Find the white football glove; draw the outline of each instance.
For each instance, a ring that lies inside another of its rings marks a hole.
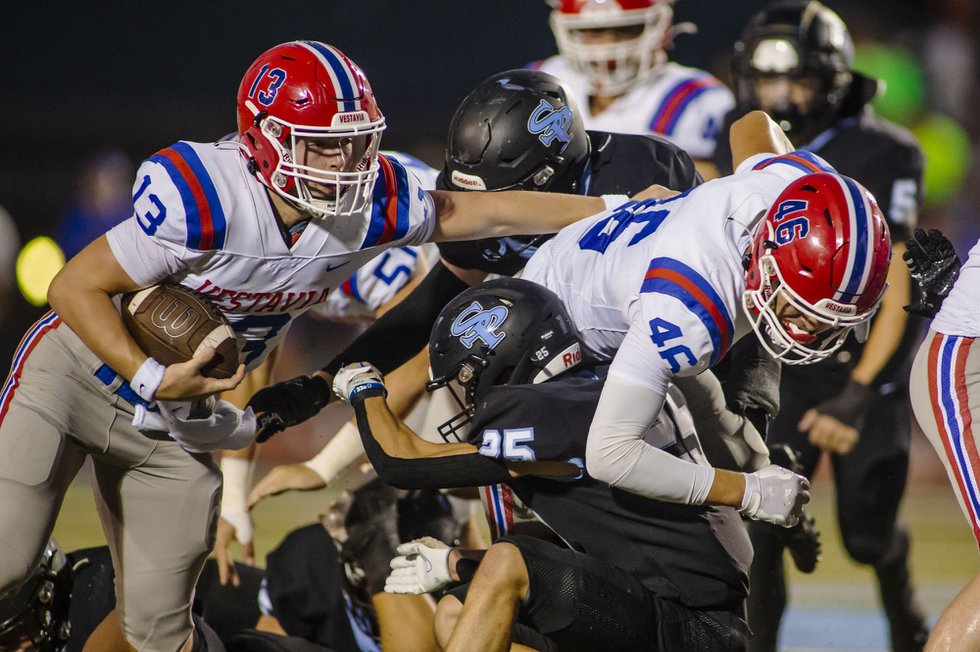
[[[404,594],[423,594],[437,590],[452,582],[448,561],[452,548],[431,537],[425,537],[399,545],[396,550],[399,555],[391,560],[390,565],[392,571],[385,581],[385,591],[389,593]]]
[[[740,511],[743,515],[756,520],[761,520],[788,528],[796,525],[802,513],[803,507],[810,499],[809,490],[810,484],[806,478],[780,466],[771,464],[756,472],[745,474],[746,487]]]
[[[369,388],[381,388],[386,396],[387,394],[382,375],[377,369],[368,363],[363,362],[349,364],[341,368],[334,377],[332,388],[334,392],[341,400],[350,403],[356,394]]]
[[[161,414],[168,424],[168,432],[186,451],[193,453],[202,453],[222,449],[236,450],[243,448],[253,441],[257,430],[256,416],[250,407],[243,411],[226,400],[215,400],[211,410],[201,413],[199,402],[182,401],[178,402],[157,401]]]

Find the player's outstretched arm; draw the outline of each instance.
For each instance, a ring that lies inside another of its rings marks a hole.
[[[521,191],[489,192],[470,191],[466,192],[430,191],[436,207],[436,222],[430,240],[434,242],[477,239],[510,235],[553,233],[574,222],[605,210],[605,201],[600,198],[575,195]]]
[[[50,304],[63,320],[100,359],[125,378],[132,380],[149,358],[130,336],[111,298],[116,295],[140,289],[118,263],[105,236],[101,236],[70,260],[50,284],[48,295]],[[155,398],[175,400],[207,396],[235,388],[244,376],[244,368],[240,367],[236,375],[226,380],[207,378],[199,370],[213,357],[213,351],[202,353],[189,362],[160,367],[151,376],[157,387],[147,389],[146,399]]]

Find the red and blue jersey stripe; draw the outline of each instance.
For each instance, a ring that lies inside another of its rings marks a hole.
[[[680,118],[687,106],[703,93],[710,90],[722,87],[722,83],[711,75],[704,75],[684,80],[674,86],[662,100],[651,121],[650,128],[653,132],[668,135],[673,133]]]
[[[945,335],[937,333],[930,344],[928,359],[928,385],[936,426],[959,493],[965,505],[977,541],[980,546],[980,489],[977,484],[980,477],[980,457],[972,427],[972,418],[966,381],[966,361],[975,338]]]
[[[374,187],[370,223],[361,249],[373,247],[404,238],[410,227],[410,203],[408,174],[406,168],[396,161],[383,155],[379,155],[380,171]]]
[[[363,303],[363,299],[359,291],[357,281],[357,274],[355,273],[341,284],[340,288],[342,292]]]
[[[715,364],[730,348],[734,333],[734,324],[721,297],[704,277],[700,273],[676,259],[663,257],[651,260],[642,288],[641,293],[658,293],[678,299],[703,323],[712,341],[713,351],[710,363]]]
[[[186,245],[189,249],[200,251],[223,249],[225,242],[226,220],[216,188],[204,164],[191,146],[184,142],[179,142],[173,146],[163,150],[148,159],[162,165],[177,189],[184,207],[187,234]]]
[[[512,490],[506,484],[495,484],[482,487],[480,493],[486,512],[487,519],[489,524],[491,540],[495,541],[499,538],[513,533],[514,526],[513,503],[513,497]]]
[[[61,319],[54,311],[50,311],[31,327],[22,339],[14,354],[10,373],[0,392],[0,425],[2,423],[14,396],[26,361],[30,353],[47,333],[61,324]]]
[[[774,164],[784,164],[801,170],[806,173],[814,173],[825,172],[837,174],[834,168],[820,157],[810,152],[802,150],[798,150],[778,156],[768,158],[756,164],[752,169],[755,170],[762,170]]]

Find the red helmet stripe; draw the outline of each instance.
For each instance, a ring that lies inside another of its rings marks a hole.
[[[349,60],[337,49],[323,43],[313,41],[300,43],[315,55],[327,72],[334,90],[333,98],[337,100],[340,112],[348,112],[362,109],[361,95],[358,89],[358,78],[349,65]]]
[[[848,232],[845,237],[848,242],[848,258],[843,277],[843,289],[835,294],[835,300],[841,300],[844,295],[849,295],[842,300],[848,301],[865,291],[870,275],[873,259],[871,242],[874,230],[873,212],[866,194],[854,182],[839,176],[834,176],[845,198],[848,211]]]

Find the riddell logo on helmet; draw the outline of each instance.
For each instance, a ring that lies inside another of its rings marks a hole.
[[[574,366],[580,363],[582,359],[581,349],[577,347],[574,350],[564,353],[562,357],[562,362],[566,369],[567,368]]]
[[[477,190],[486,190],[486,185],[480,176],[470,175],[454,170],[451,175],[451,180],[453,184],[470,189]]]
[[[363,111],[357,111],[353,112],[335,114],[332,120],[332,126],[351,124],[357,124],[370,122],[368,114]]]

